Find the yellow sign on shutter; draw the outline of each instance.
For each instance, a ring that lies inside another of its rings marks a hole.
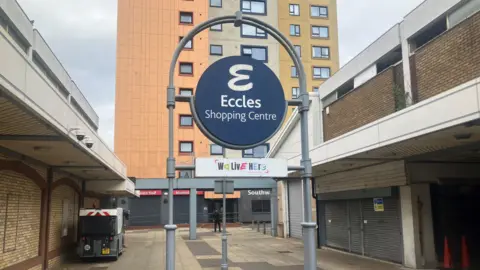
[[[206,191],[204,194],[204,198],[207,199],[221,199],[223,198],[223,194],[216,194],[212,191]],[[241,197],[241,195],[240,191],[234,191],[234,193],[232,194],[226,194],[226,198],[229,199],[236,199]]]

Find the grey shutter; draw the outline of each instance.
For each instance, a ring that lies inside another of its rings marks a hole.
[[[288,181],[288,190],[289,212],[289,227],[290,237],[297,238],[302,238],[302,229],[301,224],[303,220],[303,208],[302,185],[302,181],[296,180],[298,181]]]
[[[161,225],[161,196],[146,196],[139,198],[130,198],[129,201],[130,211],[129,226],[156,226]]]
[[[174,223],[177,224],[188,224],[189,222],[189,200],[190,196],[174,196]]]
[[[362,222],[363,224],[362,215],[362,208],[360,200],[352,200],[348,202],[349,211],[350,229],[350,252],[358,254],[362,254],[362,247],[363,243],[362,238]]]
[[[371,257],[394,262],[402,263],[403,259],[403,253],[401,229],[401,219],[398,198],[394,197],[382,198],[384,199],[384,212],[375,212],[374,210],[373,199],[366,199],[362,201],[363,206],[365,255]]]
[[[347,201],[330,201],[325,203],[326,229],[326,245],[330,247],[345,250],[349,250],[349,241],[348,222]]]

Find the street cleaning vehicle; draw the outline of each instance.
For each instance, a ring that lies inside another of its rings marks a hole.
[[[121,208],[117,208],[115,209],[81,209],[79,216],[80,239],[77,252],[81,259],[94,258],[109,257],[117,260],[120,254],[124,252],[125,220],[128,219],[128,212],[126,212]]]

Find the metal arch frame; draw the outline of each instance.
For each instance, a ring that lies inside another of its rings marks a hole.
[[[279,31],[270,25],[262,21],[252,17],[244,17],[241,11],[237,11],[234,16],[223,16],[210,19],[194,27],[179,43],[173,54],[169,72],[169,83],[167,89],[167,106],[169,113],[169,155],[167,159],[167,176],[169,180],[169,224],[164,226],[167,231],[166,244],[166,270],[175,270],[175,231],[177,226],[173,224],[173,183],[175,176],[176,167],[175,160],[173,153],[174,126],[174,112],[176,97],[175,97],[174,74],[176,65],[180,54],[187,42],[204,30],[216,25],[227,23],[233,23],[235,27],[240,27],[243,23],[260,28],[277,40],[286,50],[293,61],[295,66],[299,72],[300,100],[287,103],[298,105],[299,112],[301,116],[301,143],[302,157],[300,169],[302,171],[304,203],[304,222],[301,223],[304,230],[304,270],[316,270],[316,257],[315,234],[316,223],[312,221],[310,180],[312,176],[312,166],[309,154],[308,122],[309,100],[309,96],[306,87],[306,77],[304,67],[291,42]],[[190,96],[189,100],[192,105],[193,100]]]

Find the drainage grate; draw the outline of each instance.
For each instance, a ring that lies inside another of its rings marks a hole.
[[[283,254],[293,253],[290,251],[278,251],[278,253]]]
[[[105,270],[109,268],[107,267],[93,267],[88,270]]]

